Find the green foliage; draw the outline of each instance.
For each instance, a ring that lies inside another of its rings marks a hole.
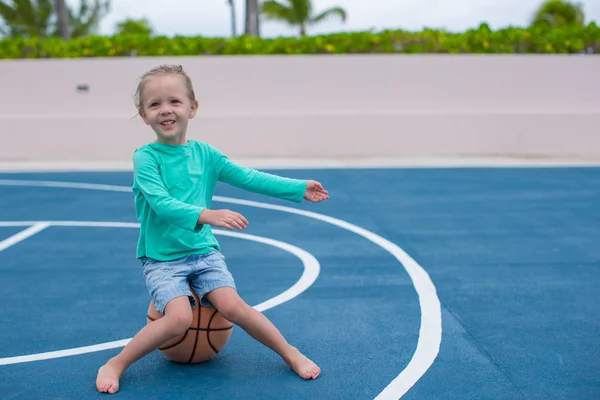
[[[55,13],[55,9],[54,0],[20,0],[11,2],[0,1],[0,19],[3,23],[2,34],[10,37],[27,36],[52,36],[57,30],[52,23],[52,19]]]
[[[553,28],[571,25],[583,25],[584,21],[584,17],[583,6],[569,1],[557,0],[547,0],[540,5],[533,17],[532,24],[544,28]]]
[[[67,11],[69,20],[70,36],[75,37],[85,36],[97,32],[100,21],[110,12],[110,0],[80,0],[79,8],[77,9],[67,6]]]
[[[333,7],[326,10],[317,15],[313,14],[313,4],[312,0],[285,0],[280,2],[275,0],[265,0],[261,6],[261,12],[264,18],[269,20],[281,21],[291,25],[300,27],[300,36],[306,36],[306,26],[316,24],[330,17],[339,17],[344,23],[347,17],[346,11],[339,7]]]
[[[128,18],[117,24],[116,28],[118,34],[136,34],[145,35],[149,36],[152,35],[152,29],[150,23],[147,19],[143,19],[137,20]]]
[[[419,32],[397,31],[340,33],[313,37],[285,37],[266,39],[244,36],[228,39],[222,38],[149,36],[136,34],[121,34],[110,37],[90,36],[75,38],[65,42],[59,38],[8,38],[0,41],[0,58],[54,58],[156,56],[229,55],[300,54],[393,53],[399,54],[426,53],[591,53],[600,54],[600,28],[591,22],[588,26],[573,25],[552,29],[535,26],[528,28],[509,28],[493,31],[484,23],[479,28],[460,33],[454,33],[438,30],[426,30]]]
[[[55,0],[16,0],[9,2],[0,0],[0,34],[10,37],[46,37],[59,36],[58,20]],[[79,7],[73,7],[67,6],[67,16],[69,23],[70,37],[76,37],[86,36],[95,32],[101,19],[105,17],[110,9],[110,0],[79,0]]]

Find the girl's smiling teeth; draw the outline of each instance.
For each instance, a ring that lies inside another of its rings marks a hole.
[[[160,124],[164,126],[175,124],[174,123],[175,121],[173,120],[167,120],[169,121],[165,121]]]

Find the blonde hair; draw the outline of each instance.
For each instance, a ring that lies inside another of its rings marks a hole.
[[[143,107],[142,98],[145,80],[151,76],[162,74],[168,74],[179,75],[184,78],[188,93],[188,97],[193,105],[196,101],[195,95],[191,78],[186,73],[181,65],[160,65],[148,71],[142,75],[134,96],[134,103],[139,112],[143,112]]]

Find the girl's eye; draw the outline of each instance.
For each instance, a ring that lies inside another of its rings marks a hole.
[[[155,103],[151,103],[150,107],[154,107],[158,105],[158,103],[154,102]]]
[[[179,103],[179,100],[172,100],[172,103]]]

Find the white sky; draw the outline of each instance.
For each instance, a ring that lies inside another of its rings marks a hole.
[[[333,6],[344,7],[349,15],[345,25],[334,19],[309,28],[308,33],[312,34],[345,31],[396,29],[419,30],[424,27],[437,28],[445,28],[452,31],[459,31],[478,26],[480,22],[485,21],[494,29],[510,25],[517,26],[524,26],[528,24],[532,14],[542,0],[348,0],[313,0],[316,13]],[[218,36],[225,37],[231,35],[230,10],[225,0],[112,0],[112,12],[102,21],[100,34],[110,34],[114,32],[116,22],[128,17],[137,18],[148,18],[156,33],[171,36],[177,34],[183,35]],[[262,21],[261,34],[265,37],[296,35],[297,30],[280,23]],[[593,20],[600,25],[600,0],[581,0],[586,17],[586,23]],[[238,34],[243,31],[244,9],[244,0],[235,0]],[[78,0],[66,0],[71,4],[79,4]]]

